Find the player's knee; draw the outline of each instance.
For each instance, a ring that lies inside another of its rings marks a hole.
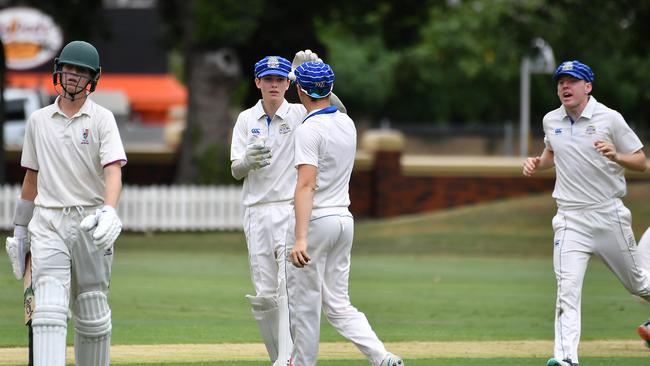
[[[331,321],[335,321],[339,319],[346,319],[351,316],[355,315],[360,312],[348,301],[340,303],[335,306],[328,303],[324,302],[322,307],[323,311],[327,318]]]
[[[83,293],[77,296],[74,309],[75,330],[77,333],[86,337],[101,337],[111,332],[111,312],[108,303],[107,297],[103,292],[97,291]]]
[[[49,276],[44,276],[37,281],[34,286],[35,294],[35,300],[36,304],[32,318],[32,325],[36,327],[41,326],[58,326],[67,327],[68,303],[68,290],[60,281],[53,277]]]
[[[266,311],[273,310],[278,308],[278,300],[276,296],[253,296],[247,295],[246,297],[249,301],[253,310],[256,311]]]

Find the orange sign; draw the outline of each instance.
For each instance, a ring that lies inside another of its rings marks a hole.
[[[52,60],[57,54],[62,45],[63,39],[62,31],[50,16],[36,9],[25,7],[12,7],[0,11],[0,36],[4,46],[7,69],[24,70],[34,68]]]

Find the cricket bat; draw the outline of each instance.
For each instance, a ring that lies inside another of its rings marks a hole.
[[[23,278],[24,300],[24,318],[25,324],[28,328],[29,356],[28,365],[33,366],[33,333],[31,320],[35,304],[34,299],[34,293],[32,285],[32,278],[31,255],[32,254],[28,253],[26,259],[25,273]]]

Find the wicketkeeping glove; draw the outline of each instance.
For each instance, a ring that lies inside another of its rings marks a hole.
[[[245,162],[248,167],[253,170],[259,169],[268,165],[270,165],[270,160],[272,156],[269,148],[264,145],[262,141],[251,141],[247,146],[245,157]]]
[[[81,221],[80,226],[83,230],[89,231],[95,229],[93,236],[94,242],[100,249],[105,250],[109,249],[113,244],[121,232],[122,224],[114,208],[105,204],[103,207],[96,210],[95,214],[87,216]]]
[[[23,278],[25,271],[25,262],[26,256],[30,249],[30,245],[27,233],[27,227],[16,225],[14,231],[14,237],[6,237],[6,250],[11,263],[14,275],[18,280]]]
[[[297,52],[292,62],[291,71],[288,75],[288,77],[291,81],[295,81],[296,77],[294,71],[298,66],[306,62],[313,61],[318,61],[322,62],[322,61],[317,54],[308,49],[306,50]]]

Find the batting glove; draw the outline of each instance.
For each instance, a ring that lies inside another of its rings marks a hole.
[[[96,210],[95,214],[87,216],[81,221],[80,226],[83,230],[90,231],[94,228],[95,230],[92,236],[95,244],[102,250],[106,250],[112,247],[113,244],[121,232],[122,224],[114,208],[105,204],[102,208]]]
[[[251,141],[247,146],[245,157],[245,163],[250,169],[255,170],[270,165],[270,160],[272,156],[269,148],[264,145],[263,141]]]
[[[317,54],[308,49],[306,50],[297,52],[292,62],[291,71],[288,75],[288,77],[291,81],[295,81],[296,77],[294,71],[297,67],[306,62],[313,61],[318,61],[322,62],[322,61]]]
[[[27,233],[27,227],[25,226],[16,225],[14,231],[14,237],[6,237],[6,250],[11,263],[13,272],[16,279],[19,280],[23,278],[25,271],[25,262],[27,254],[30,249],[30,245]]]

